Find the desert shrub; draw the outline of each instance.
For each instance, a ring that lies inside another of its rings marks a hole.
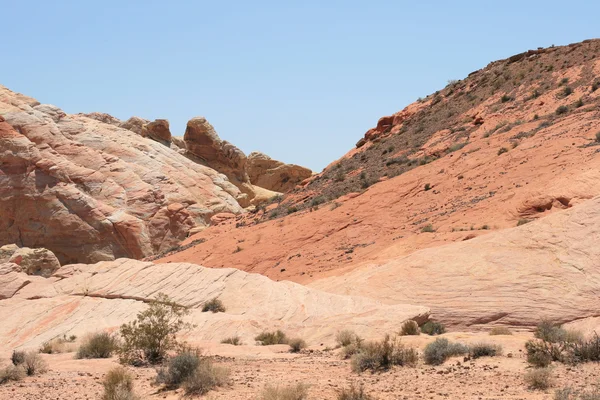
[[[25,359],[25,354],[27,354],[23,351],[13,350],[13,352],[11,356],[11,361],[13,365],[17,366],[23,364]]]
[[[225,312],[226,310],[222,302],[222,301],[217,298],[214,298],[203,304],[202,312],[207,312],[209,311],[215,313],[221,312]]]
[[[501,98],[501,102],[504,103],[514,100],[514,98],[506,94],[504,94]]]
[[[517,224],[517,226],[520,226],[526,224],[530,222],[531,222],[533,221],[529,219],[525,219],[523,217],[521,220],[520,218]]]
[[[178,387],[192,375],[200,365],[200,357],[199,352],[191,349],[186,349],[175,356],[171,357],[163,368],[159,369],[157,378],[156,379],[158,383],[163,383],[170,387]]]
[[[154,364],[164,361],[167,351],[177,348],[177,335],[181,330],[192,326],[183,321],[183,317],[190,312],[184,307],[176,304],[165,294],[160,293],[150,304],[148,308],[137,315],[136,320],[121,326],[120,331],[123,342],[118,350],[120,362],[129,364],[138,365],[148,362]]]
[[[504,153],[508,152],[508,149],[504,147],[503,147],[499,149],[497,153],[497,155],[500,155]]]
[[[525,374],[524,379],[526,383],[530,389],[541,390],[545,390],[552,386],[551,368],[536,368],[529,371]]]
[[[289,340],[290,352],[294,353],[298,353],[299,352],[303,349],[307,347],[306,343],[303,339],[299,338],[294,338]]]
[[[117,367],[110,370],[105,377],[103,382],[104,392],[102,396],[102,400],[138,400],[139,398],[133,393],[133,378],[125,368],[121,367]]]
[[[406,347],[396,339],[392,340],[388,334],[381,342],[368,342],[361,345],[357,352],[351,357],[351,367],[354,372],[362,372],[368,370],[374,371],[386,370],[395,365],[402,366],[415,366],[418,360],[418,355],[416,350],[412,348]]]
[[[347,389],[345,388],[340,390],[337,394],[337,400],[372,400],[372,397],[365,393],[363,385],[358,388],[352,385]]]
[[[39,352],[47,354],[56,354],[60,353],[69,352],[73,350],[73,343],[76,339],[75,335],[68,336],[64,335],[61,337],[57,337],[43,343],[40,347]]]
[[[289,340],[285,334],[285,333],[279,330],[272,332],[263,332],[256,336],[255,339],[261,345],[265,346],[269,345],[282,344],[287,344]]]
[[[362,344],[362,342],[356,342],[349,345],[342,347],[340,354],[343,360],[344,359],[348,359],[359,352],[361,348]]]
[[[571,342],[572,344],[569,349],[570,349],[570,357],[571,361],[576,363],[583,362],[600,362],[600,337],[595,333],[593,337],[588,340],[582,340]]]
[[[425,225],[421,230],[421,232],[426,233],[430,233],[435,232],[435,229],[434,229],[432,224],[427,224],[429,225]]]
[[[554,396],[554,400],[600,400],[600,389],[596,388],[589,391],[578,391],[568,387],[556,391]]]
[[[28,376],[32,376],[41,374],[46,372],[48,368],[46,363],[36,351],[30,351],[25,354],[23,361],[23,367],[25,372]]]
[[[336,335],[336,342],[338,345],[343,347],[348,346],[358,341],[360,341],[360,339],[356,333],[350,330],[341,330],[343,331],[339,331]]]
[[[206,358],[202,358],[199,365],[191,376],[190,376],[184,381],[183,386],[186,395],[202,395],[217,387],[225,386],[229,381],[230,371],[226,368],[214,365],[210,359]]]
[[[432,336],[442,334],[446,332],[445,326],[441,323],[433,321],[428,321],[420,327],[421,332]]]
[[[568,107],[563,105],[561,106],[559,106],[555,111],[555,112],[557,115],[561,115],[567,113],[568,111]]]
[[[490,344],[486,343],[478,343],[473,345],[469,349],[469,356],[475,359],[482,357],[492,357],[496,356],[501,355],[502,351],[502,347],[499,345]]]
[[[451,343],[448,339],[442,338],[437,338],[434,342],[430,343],[425,347],[423,356],[426,364],[433,365],[442,365],[449,357],[465,354],[469,352],[469,348],[463,344],[457,343]]]
[[[563,89],[562,96],[565,97],[566,97],[572,94],[573,93],[573,89],[569,86],[567,86]]]
[[[593,92],[597,90],[600,86],[600,82],[594,82],[591,87],[591,91]]]
[[[575,107],[578,108],[582,107],[584,104],[583,100],[581,99],[583,98],[579,98],[574,104]]]
[[[226,338],[221,341],[222,344],[231,344],[237,346],[242,344],[241,340],[239,336],[232,336],[227,338]]]
[[[87,358],[85,359],[98,358],[110,358],[115,350],[118,348],[118,339],[113,335],[106,332],[102,332],[100,333],[96,333],[86,338],[77,351],[76,358],[80,359]]]
[[[417,323],[416,322],[412,320],[408,320],[402,325],[400,334],[403,336],[414,335],[419,335],[420,333],[419,327]]]
[[[13,381],[19,381],[24,377],[25,373],[24,369],[21,366],[10,365],[0,371],[0,384],[4,384]]]
[[[536,367],[546,367],[550,365],[552,361],[558,361],[563,359],[561,347],[557,344],[544,341],[539,341],[531,340],[526,342],[525,346],[527,354],[527,362]]]
[[[539,339],[552,343],[557,343],[563,341],[567,334],[566,330],[559,325],[557,325],[548,320],[542,320],[536,327],[534,332],[534,336]]]
[[[428,191],[432,188],[431,187],[430,183],[428,183],[424,185],[424,191]]]
[[[491,335],[512,335],[512,332],[506,327],[493,327],[489,333]]]
[[[306,400],[308,397],[308,385],[301,383],[297,383],[299,384],[288,386],[283,387],[275,386],[266,386],[263,391],[261,395],[261,400]]]
[[[597,132],[595,136],[595,138],[596,142],[600,142],[600,132]]]

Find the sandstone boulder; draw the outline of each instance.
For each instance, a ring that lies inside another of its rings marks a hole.
[[[118,118],[116,118],[111,115],[106,113],[96,112],[92,112],[90,113],[81,113],[80,115],[108,124],[118,126],[122,124],[122,120],[121,122]]]
[[[142,129],[144,125],[149,123],[150,121],[134,116],[133,116],[126,121],[121,123],[118,127],[132,131],[139,135],[142,135]]]
[[[10,263],[19,267],[18,272],[23,272],[29,275],[39,275],[45,277],[51,276],[54,272],[60,268],[60,263],[56,256],[49,250],[42,248],[33,249],[29,248],[20,248],[13,244],[0,247],[0,263]]]
[[[298,184],[312,175],[312,171],[307,168],[292,164],[286,164],[278,160],[274,160],[265,154],[258,152],[253,152],[248,156],[247,169],[249,178],[252,184],[272,191],[281,192],[285,192],[293,188]]]
[[[140,135],[144,137],[148,137],[154,140],[167,146],[170,146],[171,140],[171,133],[169,128],[169,124],[168,120],[164,119],[158,119],[154,121],[146,124],[142,126]]]

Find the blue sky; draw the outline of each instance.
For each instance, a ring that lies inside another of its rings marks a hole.
[[[186,120],[202,114],[214,125],[220,136],[248,153],[258,149],[280,160],[305,165],[317,171],[349,150],[381,116],[392,114],[418,98],[444,87],[449,79],[459,79],[495,60],[540,46],[562,45],[598,36],[600,1],[427,1],[235,1],[34,1],[0,0],[3,32],[0,84],[62,108],[69,113],[103,111],[122,119],[135,115],[149,119],[168,118],[174,135],[184,135]]]

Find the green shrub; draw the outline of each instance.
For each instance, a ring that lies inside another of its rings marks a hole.
[[[231,344],[235,346],[242,345],[242,344],[241,340],[239,336],[233,336],[224,339],[220,342],[223,344]]]
[[[563,97],[567,97],[573,93],[573,89],[571,87],[567,86],[563,89],[562,95]]]
[[[261,400],[306,400],[308,397],[308,386],[302,383],[298,383],[298,384],[290,386],[281,387],[277,386],[266,386],[263,391],[261,395]]]
[[[497,153],[497,155],[500,155],[504,153],[508,152],[508,149],[504,147],[503,147],[499,149]]]
[[[420,333],[419,327],[417,323],[416,322],[412,320],[408,320],[402,325],[400,334],[403,336],[414,335],[419,335]]]
[[[339,346],[344,347],[348,346],[358,341],[360,341],[360,339],[353,331],[349,330],[342,330],[336,334],[336,342]]]
[[[363,385],[357,388],[352,384],[348,389],[344,388],[340,390],[337,394],[337,400],[373,400],[373,398],[366,393],[365,393]]]
[[[215,297],[207,302],[203,304],[202,312],[210,312],[208,311],[215,313],[221,312],[225,312],[226,310],[222,302],[222,301]]]
[[[11,381],[20,381],[24,377],[25,373],[24,369],[20,366],[10,365],[0,371],[0,385],[7,383]]]
[[[177,334],[183,329],[192,327],[183,321],[183,317],[190,312],[184,307],[176,304],[165,294],[160,293],[150,304],[147,309],[139,313],[134,321],[121,325],[120,332],[123,342],[118,350],[120,362],[135,365],[140,365],[146,362],[155,364],[164,360],[168,351],[178,346]]]
[[[352,370],[359,373],[368,370],[373,372],[377,371],[386,370],[395,365],[402,366],[415,366],[418,360],[418,355],[415,349],[406,347],[397,339],[392,340],[388,334],[381,342],[367,342],[361,345],[357,353],[352,356],[351,361]]]
[[[190,396],[203,395],[207,393],[214,388],[224,386],[229,382],[230,371],[226,368],[214,365],[210,359],[206,358],[202,358],[199,365],[195,370],[193,374],[186,379],[182,385],[186,395]]]
[[[567,334],[566,330],[559,325],[557,325],[548,320],[542,320],[536,327],[534,332],[534,336],[539,339],[552,343],[557,343],[563,341]]]
[[[426,233],[430,233],[435,232],[435,229],[434,229],[432,224],[427,224],[429,225],[425,225],[421,230],[421,232]]]
[[[299,338],[294,338],[289,340],[290,352],[295,353],[297,353],[307,347],[306,343],[303,339]]]
[[[427,334],[431,336],[438,335],[442,334],[446,332],[445,326],[441,323],[433,321],[428,321],[420,327],[421,332],[425,334]]]
[[[186,349],[175,356],[170,358],[169,359],[165,367],[161,368],[159,371],[156,379],[157,383],[165,384],[170,387],[177,387],[193,375],[200,364],[200,357],[199,352],[191,349]]]
[[[26,353],[23,360],[23,364],[22,364],[26,374],[30,376],[38,375],[47,372],[47,364],[36,351],[31,351]]]
[[[25,360],[25,354],[27,354],[23,351],[13,350],[13,352],[11,356],[11,361],[14,366],[18,366],[23,364]]]
[[[600,337],[594,332],[594,336],[588,340],[583,340],[571,342],[572,344],[570,348],[570,357],[572,361],[576,363],[583,362],[600,362]]]
[[[110,358],[115,350],[116,351],[118,347],[118,342],[115,336],[106,332],[102,332],[100,333],[96,333],[86,338],[79,348],[76,354],[76,358],[80,359],[105,358]]]
[[[273,332],[263,332],[255,337],[255,340],[264,346],[270,345],[281,344],[287,344],[289,340],[283,331],[278,330]]]
[[[569,111],[567,106],[562,105],[557,108],[555,112],[557,115],[561,115],[567,113]]]
[[[102,400],[138,400],[139,398],[133,393],[133,378],[124,367],[117,367],[110,370],[105,377],[103,382],[104,392],[102,396]]]
[[[496,345],[484,343],[479,343],[470,347],[469,352],[469,356],[474,359],[482,357],[492,357],[497,356],[502,354],[502,348],[500,345]]]
[[[512,333],[507,327],[503,327],[501,326],[499,327],[495,327],[490,330],[489,334],[492,335],[512,335]]]
[[[526,373],[524,378],[526,383],[530,389],[539,390],[545,390],[552,386],[551,368],[536,368],[531,370]]]
[[[526,342],[525,346],[527,354],[527,362],[536,367],[546,367],[550,365],[552,361],[557,361],[562,359],[562,352],[558,345],[548,342],[531,340]]]
[[[469,348],[462,344],[449,342],[448,339],[442,338],[437,338],[434,342],[430,343],[425,347],[423,356],[426,364],[433,365],[442,365],[449,357],[466,354],[469,352]]]

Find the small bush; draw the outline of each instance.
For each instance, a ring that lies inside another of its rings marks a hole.
[[[442,365],[449,357],[466,354],[469,352],[469,348],[462,344],[449,342],[448,339],[442,338],[437,338],[434,342],[430,343],[425,347],[423,356],[426,364],[433,365]]]
[[[554,400],[600,400],[600,389],[593,389],[590,391],[577,391],[571,388],[566,388],[560,389],[556,391],[554,396]]]
[[[548,320],[542,320],[537,326],[534,332],[534,336],[539,339],[552,343],[557,343],[564,340],[567,334],[566,330],[559,325],[557,325]]]
[[[195,373],[201,362],[199,352],[189,349],[191,350],[185,350],[173,357],[169,359],[166,366],[159,370],[156,382],[165,384],[170,387],[177,387],[180,385]]]
[[[504,147],[503,147],[499,149],[497,153],[498,156],[504,153],[508,152],[508,149]]]
[[[389,335],[388,335],[380,342],[368,342],[361,345],[357,353],[352,356],[351,361],[352,370],[359,373],[368,370],[374,371],[386,370],[395,365],[402,366],[415,366],[418,360],[418,355],[416,349],[405,347],[398,339],[391,340]]]
[[[303,349],[307,347],[307,346],[306,342],[302,339],[298,338],[294,338],[289,340],[290,352],[294,353],[298,353],[299,352]]]
[[[366,393],[365,393],[363,385],[358,388],[352,385],[347,389],[345,388],[339,391],[337,395],[337,400],[372,400],[373,398]]]
[[[575,103],[575,105],[574,103],[575,108],[579,108],[583,106],[584,104],[583,100],[581,99],[583,98],[579,98]]]
[[[43,343],[42,344],[39,350],[40,353],[49,354],[55,354],[68,352],[73,351],[73,343],[76,339],[76,335],[72,335],[68,337],[64,335],[61,337],[57,337]]]
[[[288,339],[284,332],[278,330],[274,332],[263,332],[255,337],[255,340],[264,346],[270,345],[281,344],[288,344]]]
[[[425,225],[421,230],[422,233],[430,233],[435,232],[435,229],[434,229],[432,224],[427,224],[429,225]]]
[[[536,367],[542,368],[550,365],[552,361],[562,359],[561,350],[555,345],[548,342],[531,340],[526,342],[525,346],[527,353],[527,362]]]
[[[479,343],[470,347],[469,356],[474,359],[482,357],[492,357],[496,356],[501,355],[502,351],[502,347],[500,345],[496,345],[484,343]]]
[[[124,343],[118,349],[120,363],[138,365],[148,362],[154,365],[164,360],[168,351],[178,347],[177,334],[182,330],[192,326],[184,322],[182,318],[190,312],[184,307],[176,304],[165,294],[159,293],[146,310],[139,313],[134,321],[121,326],[120,333]]]
[[[29,376],[39,375],[45,373],[47,370],[47,366],[46,362],[42,359],[40,355],[34,351],[26,353],[22,364],[26,374]]]
[[[104,390],[102,400],[135,400],[140,399],[133,393],[133,378],[125,368],[121,367],[117,367],[110,370],[105,377],[103,382]]]
[[[594,82],[591,87],[591,91],[593,92],[597,90],[600,86],[600,82]]]
[[[551,368],[536,368],[527,372],[524,377],[526,383],[530,389],[539,390],[545,390],[552,386]]]
[[[494,335],[512,335],[512,332],[506,327],[493,327],[489,334],[493,336]]]
[[[11,356],[11,361],[14,366],[18,366],[24,363],[25,359],[25,354],[27,354],[23,351],[13,350],[13,352]]]
[[[501,98],[501,102],[504,103],[514,100],[514,98],[506,94],[504,94]]]
[[[566,106],[562,105],[564,106],[559,106],[555,111],[555,112],[557,115],[561,115],[567,113],[569,111],[567,106]]]
[[[349,330],[342,330],[336,334],[336,343],[340,346],[345,347],[350,345],[354,343],[358,340],[359,342],[359,338],[353,331]]]
[[[302,383],[298,383],[298,384],[290,386],[281,387],[277,386],[266,386],[261,395],[261,400],[306,400],[308,397],[308,386]]]
[[[428,182],[426,185],[425,183],[424,190],[425,191],[429,191],[431,188],[431,186]]]
[[[578,341],[572,342],[572,345],[570,349],[571,353],[571,358],[573,362],[600,362],[600,338],[596,332],[591,339],[587,340],[582,339]]]
[[[431,336],[438,335],[442,334],[446,332],[445,326],[441,323],[433,321],[429,321],[420,327],[420,329],[422,333],[427,334]]]
[[[226,368],[214,365],[210,359],[206,358],[202,358],[199,365],[195,370],[193,374],[187,378],[183,384],[183,387],[186,395],[202,395],[217,387],[225,386],[229,381],[230,371]]]
[[[343,347],[342,348],[340,354],[343,360],[344,359],[348,359],[359,352],[361,348],[362,344],[362,342],[356,342]]]
[[[239,336],[233,336],[224,339],[220,342],[223,344],[230,344],[235,346],[242,345],[242,344],[241,340]]]
[[[420,333],[419,327],[417,323],[416,322],[412,320],[408,320],[402,325],[400,334],[403,336],[414,335],[419,335]]]
[[[532,222],[532,220],[528,219],[519,219],[518,224],[517,222],[517,226],[520,226],[526,224],[530,222]]]
[[[110,358],[114,352],[118,347],[118,342],[115,336],[106,332],[102,332],[100,333],[96,333],[85,339],[83,343],[79,348],[75,357],[79,359],[106,358]]]
[[[4,384],[13,381],[19,381],[25,376],[25,372],[21,366],[10,365],[0,371],[0,384]]]
[[[573,93],[573,89],[571,87],[567,86],[568,87],[565,87],[562,93],[563,98],[564,97],[567,97]]]
[[[202,312],[210,312],[208,311],[215,313],[221,312],[225,312],[226,310],[222,302],[222,301],[217,298],[214,298],[203,304]]]
[[[595,138],[596,142],[600,142],[600,132],[597,132],[595,136]]]

